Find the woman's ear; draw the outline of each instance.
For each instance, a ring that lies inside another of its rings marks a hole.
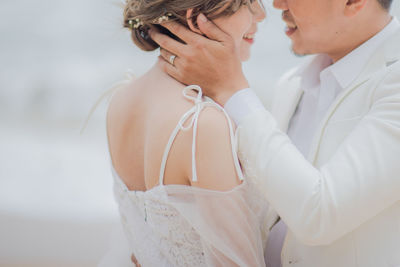
[[[186,15],[187,23],[191,31],[198,33],[202,35],[203,33],[193,24],[193,20],[192,16],[193,12],[193,8],[191,8],[187,10]],[[196,17],[195,19],[197,19]]]

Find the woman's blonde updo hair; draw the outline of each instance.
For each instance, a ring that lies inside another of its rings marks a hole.
[[[249,4],[252,0],[127,0],[124,10],[124,27],[131,29],[132,33],[132,38],[135,44],[144,51],[151,51],[157,49],[159,46],[148,36],[148,30],[155,27],[160,31],[174,38],[179,39],[164,28],[159,25],[161,20],[167,16],[169,21],[176,21],[186,26],[187,26],[186,11],[192,8],[193,12],[191,18],[196,27],[196,19],[199,14],[202,13],[210,19],[214,19],[221,16],[228,16],[234,13],[243,5]],[[132,22],[136,23],[134,28]]]

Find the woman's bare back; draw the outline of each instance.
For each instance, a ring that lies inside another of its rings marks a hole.
[[[107,129],[111,156],[114,168],[129,189],[134,190],[145,191],[158,185],[160,168],[164,151],[169,138],[183,114],[193,107],[193,102],[183,97],[182,92],[184,86],[165,74],[155,65],[151,70],[115,94],[110,104],[107,119]],[[201,114],[199,120],[198,141],[196,155],[198,177],[206,177],[198,181],[198,186],[216,189],[230,189],[239,184],[235,170],[233,161],[227,120],[221,112],[213,108],[207,108]],[[169,153],[165,171],[164,184],[176,184],[191,185],[192,172],[192,146],[193,128],[186,131],[180,131]],[[217,181],[213,178],[221,176],[228,178]]]
[[[185,87],[164,74],[155,66],[152,70],[115,94],[110,104],[107,120],[107,129],[115,179],[114,188],[115,198],[118,204],[122,223],[131,250],[143,266],[208,266],[212,265],[265,266],[263,255],[263,242],[259,222],[264,221],[263,217],[266,213],[260,209],[259,201],[261,197],[256,192],[256,188],[244,180],[233,144],[234,134],[232,125],[224,110],[211,100],[202,98],[201,88],[194,86]],[[176,184],[185,186],[156,186],[160,183],[168,185]]]

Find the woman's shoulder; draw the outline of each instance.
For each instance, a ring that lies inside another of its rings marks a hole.
[[[127,85],[121,88],[114,92],[112,97],[108,106],[107,115],[107,124],[108,132],[111,133],[110,129],[122,128],[124,127],[120,127],[126,123],[131,117],[134,113],[133,105],[131,104],[135,101],[135,97],[133,97],[134,90],[133,90],[135,82],[132,81]]]
[[[121,86],[114,92],[109,104],[108,109],[107,115],[108,119],[113,120],[111,119],[116,118],[120,123],[131,118],[134,114],[138,112],[142,106],[146,104],[147,95],[149,95],[156,85],[157,77],[153,74],[152,69],[144,74],[138,77],[132,78],[126,83]]]
[[[130,77],[129,80],[124,81],[115,91],[111,99],[109,107],[112,107],[122,105],[128,105],[137,99],[143,91],[143,90],[146,85],[146,79],[147,73],[143,75],[138,77]]]
[[[207,106],[199,115],[199,123],[198,121],[199,134],[203,137],[212,137],[210,136],[219,137],[217,136],[229,137],[230,133],[229,124],[230,119],[226,116],[222,109],[215,106]],[[233,122],[232,123],[233,126]]]
[[[139,110],[144,106],[154,106],[155,103],[168,101],[163,99],[163,95],[167,94],[168,90],[172,89],[176,92],[180,92],[185,86],[163,73],[156,65],[144,74],[138,77],[133,79],[123,87],[115,92],[110,102],[109,111],[113,111],[113,110],[122,112],[121,116],[126,116]]]
[[[239,179],[237,171],[239,171],[235,166],[236,153],[234,149],[233,139],[233,125],[222,109],[210,106],[206,108],[199,114],[197,136],[198,141],[196,155],[197,171],[198,181],[191,184],[197,187],[221,191],[230,190],[241,183]]]

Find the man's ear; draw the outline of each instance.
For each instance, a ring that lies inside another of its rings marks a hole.
[[[193,22],[192,13],[193,15],[193,9],[191,8],[187,10],[186,15],[187,23],[191,31],[198,33],[202,35],[203,34],[199,29],[199,28],[194,25]]]
[[[349,17],[355,16],[357,14],[364,8],[367,3],[368,0],[347,0],[345,8],[345,15]]]

